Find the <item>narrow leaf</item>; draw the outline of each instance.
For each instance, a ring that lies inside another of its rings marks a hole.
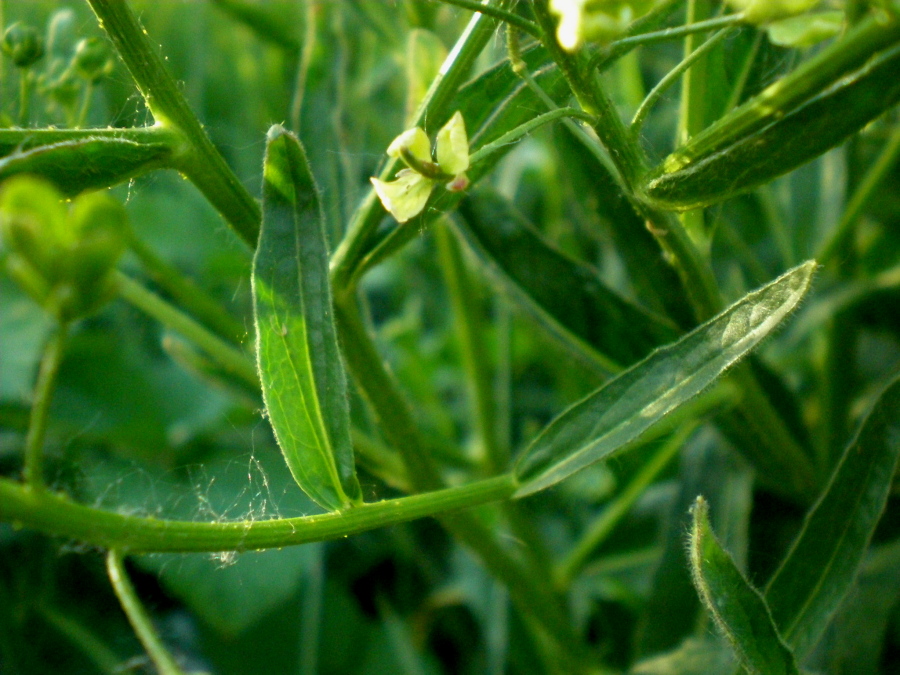
[[[554,247],[501,196],[484,189],[460,202],[460,212],[465,222],[460,228],[467,242],[496,282],[555,335],[568,344],[575,343],[577,351],[603,354],[603,362],[626,366],[644,357],[654,348],[678,338],[679,330],[671,323],[624,299],[605,285],[595,269],[571,258]]]
[[[825,491],[806,518],[802,529],[782,564],[767,586],[766,595],[776,622],[789,644],[801,655],[813,647],[836,609],[852,585],[875,528],[884,509],[900,456],[900,379],[896,379],[883,393],[865,421],[856,439],[848,446]]]
[[[346,379],[338,348],[328,274],[328,256],[319,196],[303,149],[296,137],[277,125],[269,130],[263,182],[263,218],[260,239],[253,265],[253,291],[259,367],[266,410],[285,459],[297,483],[316,502],[329,510],[340,510],[361,499],[356,477],[351,443]]]
[[[758,591],[747,582],[728,553],[721,546],[713,534],[708,517],[708,505],[702,497],[698,497],[693,508],[693,523],[690,535],[689,548],[690,565],[695,586],[705,607],[731,644],[743,667],[752,675],[800,675],[793,655],[781,639],[764,600]]]
[[[896,77],[900,64],[900,52],[891,50],[851,76],[847,77],[828,91],[756,133],[736,140],[733,144],[709,155],[702,156],[677,170],[653,176],[647,184],[647,195],[668,207],[681,210],[708,206],[767,182],[796,168],[840,144],[900,101],[900,78]]]
[[[658,350],[561,414],[536,438],[517,465],[516,474],[522,484],[515,496],[520,497],[551,486],[592,463],[601,460],[638,436],[669,413],[699,393],[770,333],[798,304],[809,288],[815,268],[815,261],[809,261],[793,269],[761,289],[749,294],[715,317],[671,345]]]

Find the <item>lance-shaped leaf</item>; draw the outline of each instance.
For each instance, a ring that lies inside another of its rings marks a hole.
[[[460,229],[469,245],[493,279],[554,335],[568,345],[574,343],[576,354],[585,351],[598,355],[601,365],[607,365],[613,372],[642,358],[654,348],[678,338],[679,331],[672,323],[624,299],[605,285],[595,269],[571,258],[554,247],[501,196],[485,189],[461,201],[460,210],[464,222]]]
[[[263,217],[260,238],[253,265],[253,292],[259,368],[266,411],[287,463],[297,483],[316,502],[330,510],[341,510],[362,499],[356,476],[351,442],[346,379],[338,348],[328,273],[328,255],[318,192],[303,149],[296,137],[277,125],[269,130],[263,182]]]
[[[713,534],[708,517],[708,505],[702,497],[698,497],[693,508],[693,518],[688,551],[694,584],[705,607],[731,644],[743,667],[752,675],[800,675],[794,657],[779,635],[765,602],[760,593],[747,582],[728,553],[724,550]]]
[[[875,528],[885,507],[900,454],[900,379],[896,379],[883,393],[865,421],[856,439],[848,446],[825,491],[806,518],[802,529],[782,564],[767,586],[766,595],[775,621],[788,643],[801,655],[814,646],[831,617],[852,585]]]
[[[749,294],[715,317],[674,343],[655,352],[561,414],[537,437],[518,462],[516,474],[521,484],[516,496],[524,496],[553,485],[594,462],[601,460],[638,436],[669,413],[699,393],[770,333],[798,304],[809,288],[815,268],[815,261],[809,261],[791,270],[766,286]]]

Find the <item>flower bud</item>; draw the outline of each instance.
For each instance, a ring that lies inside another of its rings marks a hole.
[[[81,40],[76,47],[72,62],[72,66],[79,76],[90,82],[95,82],[112,71],[114,64],[111,53],[107,44],[104,40],[98,37],[89,37]]]
[[[13,62],[17,67],[24,68],[30,67],[42,57],[44,53],[43,40],[36,29],[21,22],[16,22],[7,28],[0,43],[0,48]]]

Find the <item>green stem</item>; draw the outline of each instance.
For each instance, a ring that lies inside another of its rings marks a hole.
[[[579,541],[557,568],[555,576],[557,584],[560,588],[568,588],[573,580],[584,568],[591,554],[603,543],[632,507],[638,499],[666,467],[696,428],[698,423],[694,421],[685,425],[663,444],[650,458],[622,491],[589,526]]]
[[[878,158],[870,167],[854,192],[847,204],[839,222],[830,236],[820,249],[820,253],[816,257],[822,265],[832,265],[838,261],[838,256],[846,247],[856,221],[873,194],[887,174],[900,158],[900,125],[894,131]]]
[[[22,68],[20,70],[19,113],[18,123],[20,127],[25,127],[28,122],[30,111],[31,85],[31,70],[28,68]]]
[[[557,41],[555,35],[555,21],[550,14],[545,0],[532,0],[532,7],[542,34],[542,42],[559,67],[582,109],[595,117],[592,125],[609,153],[625,185],[626,191],[631,195],[639,193],[640,179],[646,170],[646,161],[639,146],[631,138],[611,100],[593,76],[585,69],[577,56],[564,51]]]
[[[536,25],[532,22],[519,15],[501,8],[485,4],[478,0],[437,0],[443,3],[456,6],[486,15],[494,18],[516,27],[536,38],[540,38],[540,33]]]
[[[246,334],[246,329],[227,312],[218,302],[178,269],[161,258],[146,244],[136,236],[132,236],[129,243],[130,247],[142,264],[143,268],[153,281],[163,288],[194,317],[220,335],[231,341],[239,342]]]
[[[480,296],[467,271],[458,242],[446,223],[442,223],[435,231],[442,269],[450,298],[457,338],[467,379],[470,399],[474,415],[477,436],[484,451],[482,458],[490,474],[501,472],[509,462],[509,456],[499,444],[496,429],[497,414],[491,376],[491,367],[488,361],[484,339],[486,327],[481,318],[481,310],[478,304]]]
[[[456,487],[357,506],[345,512],[293,518],[254,521],[208,522],[178,521],[122,514],[81,505],[64,496],[47,491],[35,492],[12,480],[0,478],[0,521],[101,547],[114,548],[127,553],[154,552],[207,552],[261,550],[342,538],[377,528],[467,508],[508,498],[518,486],[510,474]]]
[[[177,84],[165,68],[161,57],[125,0],[88,0],[101,26],[109,36],[116,50],[131,74],[150,111],[159,124],[179,131],[187,148],[181,156],[179,169],[183,171],[251,248],[256,247],[261,217],[260,207],[229,167],[192,111]]]
[[[74,126],[79,129],[85,125],[89,111],[93,94],[94,86],[92,81],[88,81],[85,86],[82,96],[82,102]]]
[[[579,119],[592,124],[595,120],[594,116],[575,108],[567,107],[565,108],[557,108],[542,114],[511,130],[490,143],[486,144],[470,155],[470,164],[473,165],[483,160],[492,154],[519,140],[545,124],[559,119],[570,118]]]
[[[743,23],[744,19],[742,13],[723,16],[651,32],[634,35],[611,42],[607,47],[610,52],[615,53],[617,57],[622,55],[621,50],[630,50],[638,46],[659,43],[691,35],[721,28],[730,27]]]
[[[213,333],[193,318],[182,312],[123,273],[119,272],[117,278],[120,297],[169,328],[179,333],[202,349],[225,370],[241,379],[254,388],[259,389],[259,379],[255,365],[248,356]]]
[[[630,131],[635,138],[639,137],[641,128],[648,114],[663,93],[681,77],[694,63],[722,41],[730,32],[730,28],[724,28],[711,37],[699,47],[691,52],[659,81],[647,95],[633,117],[630,127]]]
[[[622,44],[627,39],[655,32],[685,0],[665,0],[658,4],[649,12],[632,23],[627,30],[624,37],[605,46],[593,52],[588,62],[589,69],[603,70],[619,58],[633,49],[634,45],[626,43]]]
[[[31,489],[37,491],[44,490],[43,461],[44,442],[51,403],[59,369],[61,363],[68,334],[68,325],[60,322],[50,337],[43,354],[36,382],[24,452],[24,478]]]
[[[179,667],[160,639],[149,615],[141,603],[133,586],[128,577],[121,554],[115,549],[108,551],[106,559],[107,572],[116,594],[129,621],[160,675],[185,675],[183,670]]]
[[[418,490],[433,489],[443,483],[407,400],[369,337],[353,298],[335,304],[335,315],[346,363],[388,441],[400,450],[413,488]],[[496,534],[479,520],[468,514],[441,517],[442,524],[455,536],[478,555],[489,570],[506,585],[520,610],[527,615],[534,617],[558,645],[561,657],[572,658],[579,663],[587,661],[587,655],[553,591],[527,567],[505,550],[496,540]],[[362,507],[357,507],[348,513],[353,514]]]
[[[439,74],[433,82],[414,117],[413,126],[421,126],[426,129],[442,122],[448,117],[448,105],[469,72],[475,60],[489,41],[496,25],[496,20],[479,12],[475,14],[445,61]],[[332,256],[331,265],[332,287],[336,296],[351,293],[357,277],[356,270],[360,260],[364,257],[371,238],[384,216],[384,211],[374,191],[370,189],[352,217],[346,235]],[[399,160],[391,159],[386,162],[379,176],[383,180],[390,180],[401,165]],[[492,0],[485,6],[502,7],[508,3],[504,0]]]

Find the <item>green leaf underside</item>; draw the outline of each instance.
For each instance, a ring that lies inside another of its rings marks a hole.
[[[361,500],[352,453],[346,379],[338,348],[328,276],[328,257],[317,190],[300,141],[277,125],[269,131],[264,171],[262,228],[253,266],[253,291],[260,377],[267,414],[287,463],[297,483],[314,500],[328,510],[341,510]]]
[[[788,642],[800,656],[813,647],[853,583],[876,526],[885,507],[900,454],[900,379],[895,379],[881,396],[868,416],[855,440],[849,444],[824,493],[806,518],[802,529],[782,564],[767,586],[766,595],[774,619]]]
[[[37,174],[49,180],[66,196],[74,196],[86,190],[102,189],[118,184],[154,169],[169,167],[173,153],[172,145],[161,141],[139,142],[118,138],[89,138],[79,140],[63,141],[12,153],[0,159],[0,181],[19,174]]]
[[[534,441],[523,455],[516,468],[516,474],[522,485],[515,495],[521,497],[553,485],[585,467],[608,456],[638,436],[669,413],[701,392],[774,329],[798,304],[809,288],[815,268],[815,261],[809,261],[791,270],[762,288],[749,294],[715,317],[674,343],[658,350],[558,416]]]
[[[552,246],[499,195],[483,190],[462,200],[459,208],[465,222],[461,230],[470,246],[498,283],[509,291],[554,334],[561,335],[566,342],[574,341],[583,349],[595,349],[620,366],[628,365],[644,357],[654,348],[678,338],[678,330],[670,323],[627,301],[604,285],[596,270],[571,258]]]
[[[713,534],[708,517],[708,505],[702,497],[698,497],[693,509],[693,520],[688,551],[694,583],[703,603],[731,644],[743,667],[753,675],[800,675],[794,657],[779,635],[765,602],[759,592],[747,582],[728,553],[721,546]]]

